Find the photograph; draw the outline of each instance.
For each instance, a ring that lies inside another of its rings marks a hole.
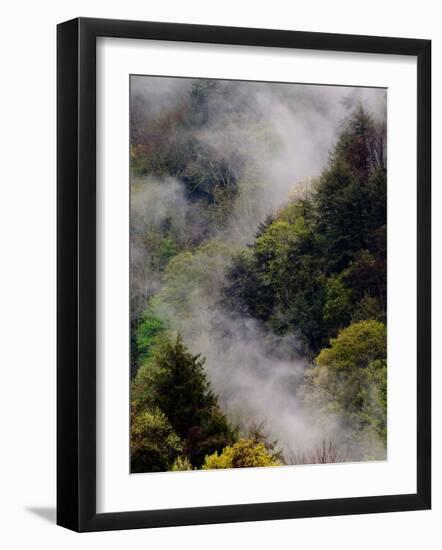
[[[129,75],[130,268],[130,428],[130,470],[132,474],[240,468],[356,463],[387,460],[387,88],[179,77],[133,74]]]
[[[1,531],[0,548],[59,550],[119,550],[123,547],[168,550],[267,550],[284,545],[345,550],[433,550],[441,546],[442,486],[438,465],[442,463],[442,368],[442,289],[442,215],[442,131],[442,42],[440,5],[429,1],[397,5],[375,0],[356,10],[354,1],[291,3],[169,1],[160,3],[92,1],[34,2],[5,3],[2,39],[2,190],[2,375]]]

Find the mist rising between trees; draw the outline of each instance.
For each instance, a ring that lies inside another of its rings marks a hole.
[[[132,473],[377,460],[385,459],[387,446],[386,253],[386,91],[350,88],[143,77],[131,77],[131,123],[131,469]]]

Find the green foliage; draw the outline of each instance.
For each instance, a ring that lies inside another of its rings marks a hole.
[[[352,306],[352,297],[351,290],[347,287],[345,285],[340,277],[336,275],[334,275],[327,279],[325,286],[325,300],[323,310],[323,318],[330,328],[330,333],[333,333],[337,329],[347,324],[350,318]]]
[[[171,471],[186,471],[193,470],[192,464],[191,463],[187,457],[183,456],[178,456],[175,460],[171,468]]]
[[[351,427],[357,432],[370,427],[382,438],[386,438],[386,387],[387,381],[386,358],[386,326],[379,321],[367,320],[354,323],[340,332],[337,338],[331,339],[329,348],[323,349],[316,359],[316,366],[310,369],[306,375],[311,391],[310,398],[330,411],[339,412]]]
[[[261,320],[268,320],[273,312],[276,301],[272,286],[269,286],[262,283],[256,259],[253,254],[252,250],[246,249],[233,257],[231,265],[227,269],[227,284],[222,293],[222,302],[227,308],[244,315],[249,315]]]
[[[232,308],[246,313],[268,323],[271,328],[277,332],[295,331],[312,347],[323,341],[322,319],[325,296],[325,280],[323,272],[323,258],[317,251],[317,240],[314,232],[311,205],[305,201],[302,205],[295,205],[293,209],[286,207],[280,214],[285,220],[270,221],[261,228],[253,245],[250,250],[236,257],[227,273],[227,283],[224,293],[224,303]]]
[[[228,446],[223,450],[221,454],[217,452],[205,458],[203,469],[207,470],[214,469],[241,468],[251,467],[274,466],[282,465],[280,461],[270,454],[263,442],[258,442],[253,438],[248,439],[241,439],[232,446]]]
[[[383,309],[385,309],[386,299],[386,262],[377,258],[375,255],[367,250],[360,250],[355,256],[346,269],[342,273],[343,281],[352,289],[352,293],[355,300],[360,301],[364,299],[367,295],[376,298],[378,303],[383,305]]]
[[[290,285],[286,284],[288,280],[286,271],[287,265],[290,261],[290,253],[296,245],[298,238],[305,233],[305,218],[299,217],[292,225],[284,221],[276,220],[269,225],[256,239],[254,245],[254,257],[256,264],[259,268],[259,279],[260,283],[264,288],[271,289],[272,294],[278,303],[287,304],[291,291]]]
[[[174,314],[182,318],[186,317],[193,306],[201,301],[208,303],[215,303],[217,299],[216,289],[220,288],[224,275],[225,266],[229,264],[231,257],[238,247],[218,241],[208,241],[191,252],[184,252],[174,257],[169,264],[166,270],[163,281],[163,288],[156,298],[157,306],[165,305],[173,308]]]
[[[133,414],[131,420],[131,473],[167,471],[171,468],[176,458],[182,450],[182,446],[179,438],[173,430],[164,413],[157,408],[146,410],[136,415]]]
[[[370,362],[385,358],[386,354],[386,329],[384,324],[378,321],[368,320],[355,323],[340,332],[337,338],[331,339],[329,348],[323,349],[316,359],[316,363],[321,366],[326,366],[331,369],[339,371],[349,371],[355,368],[367,368]]]
[[[367,293],[365,293],[361,300],[357,303],[352,315],[352,321],[355,322],[363,320],[367,320],[371,319],[383,321],[385,316],[380,306],[379,302],[376,298],[371,296]]]
[[[231,309],[257,318],[277,333],[294,332],[314,355],[333,337],[352,320],[373,319],[385,319],[386,297],[386,179],[384,152],[385,129],[378,127],[362,108],[358,108],[353,114],[342,132],[329,164],[315,183],[310,196],[292,200],[261,226],[254,242],[248,250],[236,256],[227,272],[227,283],[223,295],[224,304]]]
[[[164,412],[174,428],[181,437],[185,436],[189,427],[200,425],[211,408],[215,406],[216,400],[210,389],[203,370],[204,361],[200,356],[191,354],[186,348],[180,336],[173,340],[165,337],[154,350],[151,360],[141,367],[135,381],[135,385],[142,385],[146,399],[146,404],[151,407],[157,407]]]
[[[362,415],[366,424],[372,427],[384,443],[386,443],[387,435],[387,363],[386,359],[372,361],[367,368],[367,382],[361,392],[361,400],[363,404],[362,411]]]
[[[257,168],[248,161],[247,147],[269,152],[275,146],[271,131],[259,121],[239,83],[196,80],[187,97],[152,120],[142,114],[144,105],[136,103],[131,135],[132,197],[137,200],[143,222],[147,203],[155,206],[152,194],[146,193],[146,175],[154,177],[158,201],[162,200],[161,182],[167,177],[177,178],[184,186],[184,199],[181,183],[176,198],[187,204],[181,212],[173,200],[156,222],[145,224],[133,217],[131,240],[143,251],[132,271],[142,279],[147,271],[153,286],[137,298],[132,340],[133,360],[131,447],[132,471],[150,471],[225,468],[279,465],[282,459],[274,449],[254,435],[240,440],[221,411],[204,372],[204,359],[188,350],[180,337],[173,337],[166,329],[170,317],[187,338],[200,330],[194,318],[205,318],[201,305],[209,309],[224,306],[232,313],[256,318],[268,332],[295,334],[304,346],[307,357],[316,361],[306,374],[307,398],[326,413],[337,411],[354,440],[367,430],[386,441],[386,185],[385,128],[375,122],[362,107],[355,109],[344,126],[326,168],[304,196],[293,197],[260,226],[251,245],[244,249],[220,240],[237,203],[244,195],[245,186],[256,177]],[[235,127],[235,140],[230,140],[230,123]]]
[[[162,272],[172,257],[179,253],[182,247],[175,236],[171,234],[170,228],[160,227],[150,227],[152,228],[147,228],[140,240],[143,246],[149,251],[150,257],[150,266],[151,270],[157,270],[158,272]]]
[[[132,387],[132,402],[135,410],[155,407],[163,411],[176,432],[183,440],[185,454],[194,466],[201,466],[204,456],[222,448],[234,440],[235,434],[223,414],[219,410],[216,397],[211,390],[203,368],[204,360],[198,355],[192,355],[185,346],[180,336],[173,340],[165,336],[157,344],[149,361],[140,367]]]
[[[308,226],[307,221],[311,221],[314,215],[314,207],[311,199],[305,198],[296,198],[288,200],[290,201],[277,211],[277,219],[289,223],[290,225],[294,225],[298,224],[298,230],[297,228],[298,235],[301,231],[302,227],[307,228]],[[311,193],[309,193],[309,194],[311,198]]]
[[[340,160],[351,166],[353,172],[358,179],[363,183],[367,181],[372,173],[386,167],[385,149],[386,133],[384,127],[375,124],[372,118],[364,109],[361,103],[353,112],[340,136],[334,152],[334,160]]]
[[[375,242],[374,234],[379,227],[385,227],[387,211],[387,173],[385,168],[379,168],[371,174],[364,188],[366,199],[366,209],[365,228],[368,244],[371,249],[376,251],[379,247],[380,242]]]
[[[328,270],[341,271],[353,257],[355,252],[361,249],[373,249],[377,244],[373,242],[374,232],[386,222],[386,170],[384,154],[385,144],[385,128],[375,124],[361,105],[351,116],[338,141],[330,165],[322,174],[318,185],[316,197],[318,205],[318,229],[323,236],[325,249],[328,259]]]
[[[212,408],[211,413],[201,426],[194,426],[188,430],[186,439],[184,445],[184,451],[193,465],[199,469],[202,465],[206,455],[219,451],[236,440],[238,432],[231,427],[223,413],[217,408]]]
[[[323,311],[325,300],[325,277],[321,269],[321,260],[315,254],[296,255],[293,265],[293,270],[288,273],[286,286],[291,290],[287,306],[281,305],[287,319],[287,330],[293,330],[311,349],[315,350],[323,344],[326,338],[327,330],[323,317]]]
[[[151,355],[152,350],[156,343],[159,335],[160,335],[164,332],[165,328],[164,322],[160,318],[156,316],[150,308],[147,308],[142,314],[140,318],[136,332],[136,345],[137,357],[139,364],[144,363]]]
[[[294,226],[284,221],[277,220],[271,223],[257,238],[254,246],[255,252],[258,258],[267,263],[268,267],[268,273],[266,273],[271,281],[272,274],[277,275],[287,258],[287,254],[290,248],[290,244],[295,238]]]
[[[355,252],[365,246],[365,236],[361,224],[365,217],[366,202],[363,188],[353,174],[349,166],[340,160],[336,160],[321,176],[315,197],[317,204],[317,230],[322,238],[323,252],[327,261],[327,269],[331,272],[337,272],[345,268]]]

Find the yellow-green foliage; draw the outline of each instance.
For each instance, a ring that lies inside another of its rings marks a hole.
[[[263,261],[266,261],[268,269],[266,273],[266,280],[269,284],[276,278],[287,262],[287,255],[293,242],[296,238],[296,234],[292,225],[284,221],[275,221],[256,239],[255,246],[256,252]]]
[[[383,323],[373,320],[365,320],[353,324],[341,331],[338,337],[330,340],[330,347],[322,350],[316,359],[316,366],[305,374],[310,385],[311,393],[309,399],[331,412],[337,412],[358,430],[372,428],[384,441],[386,437],[387,379],[386,354],[386,328]]]
[[[326,366],[336,370],[348,370],[355,367],[367,367],[371,361],[382,359],[386,358],[386,328],[384,324],[378,321],[372,320],[365,320],[353,324],[341,331],[337,338],[330,339],[330,348],[323,349],[316,359],[316,363],[320,366]]]
[[[132,416],[131,425],[131,469],[132,473],[149,471],[164,471],[169,469],[178,455],[182,450],[182,445],[180,439],[171,426],[167,418],[163,412],[156,408]]]
[[[186,471],[193,470],[193,467],[191,463],[187,457],[183,456],[178,456],[175,460],[172,466],[171,471]]]
[[[135,414],[154,407],[163,412],[173,429],[182,440],[184,453],[193,466],[200,468],[206,455],[219,451],[234,441],[236,437],[226,418],[219,409],[216,396],[212,391],[204,370],[204,358],[198,355],[193,355],[185,345],[180,336],[173,338],[166,333],[159,338],[154,347],[151,356],[140,368],[132,385],[132,408]]]
[[[311,218],[312,210],[312,204],[307,200],[296,197],[289,200],[290,201],[278,211],[276,219],[287,223],[291,225],[298,236],[302,236],[307,227],[307,219]]]
[[[232,244],[215,241],[209,241],[192,252],[184,252],[174,257],[170,262],[167,267],[163,281],[163,288],[156,298],[156,303],[159,308],[166,306],[173,307],[175,314],[186,317],[188,311],[197,300],[203,299],[216,301],[217,297],[215,290],[220,287],[224,277],[224,270],[234,252],[239,248]]]
[[[221,454],[215,453],[206,457],[203,468],[207,470],[214,469],[241,468],[248,467],[276,466],[281,465],[280,461],[270,454],[262,442],[258,442],[253,438],[241,439],[233,445],[225,447]]]
[[[155,314],[150,308],[144,310],[139,319],[138,326],[136,332],[136,344],[138,359],[138,363],[140,365],[148,359],[159,337],[165,330],[164,322],[158,317]]]
[[[339,276],[334,275],[327,279],[325,286],[325,300],[323,310],[323,321],[327,324],[331,331],[337,327],[344,326],[348,321],[350,317],[352,305],[351,300],[351,293],[350,289],[346,287]]]

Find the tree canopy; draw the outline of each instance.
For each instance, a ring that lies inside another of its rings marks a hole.
[[[203,368],[204,359],[189,352],[179,335],[174,338],[166,334],[156,345],[150,358],[140,367],[132,386],[132,405],[136,418],[146,410],[157,409],[163,413],[182,442],[184,454],[194,466],[201,466],[205,456],[225,446],[234,440],[235,433],[220,410],[215,395],[212,391]]]
[[[387,397],[387,246],[387,194],[386,127],[361,104],[352,106],[343,120],[327,159],[314,150],[310,156],[323,158],[315,176],[297,183],[291,171],[280,164],[297,146],[298,131],[293,122],[312,99],[275,87],[270,103],[264,86],[253,98],[248,83],[195,79],[187,83],[177,82],[166,102],[152,102],[142,94],[131,96],[130,170],[131,184],[131,472],[234,468],[361,459],[385,456]],[[250,425],[267,421],[266,416],[243,418],[258,411],[273,412],[272,399],[282,401],[273,431],[290,438],[301,415],[312,432],[322,433],[334,423],[333,437],[323,437],[291,452],[285,441],[280,452],[263,437],[250,432]],[[271,196],[281,188],[279,177],[295,180],[283,199]],[[232,397],[225,391],[233,378],[243,393]],[[280,109],[283,113],[283,132],[273,121]],[[308,135],[313,123],[309,118],[301,129]],[[251,394],[254,407],[241,409]],[[255,381],[262,394],[255,396]]]
[[[217,452],[211,455],[207,456],[203,465],[203,469],[216,469],[239,468],[263,466],[276,466],[281,465],[280,461],[270,454],[263,443],[250,438],[251,439],[241,439],[234,444],[230,446],[225,447],[221,454]]]

